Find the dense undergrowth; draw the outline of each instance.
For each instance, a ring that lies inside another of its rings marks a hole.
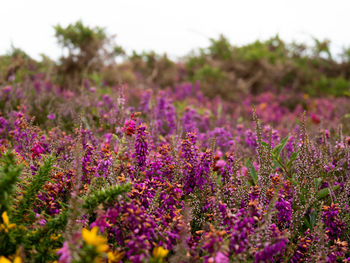
[[[350,195],[350,136],[349,61],[345,54],[341,62],[333,59],[326,42],[318,42],[311,48],[294,44],[286,44],[278,38],[241,47],[234,47],[223,37],[212,41],[211,46],[187,56],[181,63],[153,53],[133,54],[117,65],[112,58],[126,53],[109,39],[102,28],[88,28],[79,22],[66,28],[56,26],[56,35],[63,46],[69,50],[68,55],[57,63],[45,57],[38,63],[17,48],[0,59],[0,262],[287,262],[350,262],[348,246],[350,231],[349,201]]]

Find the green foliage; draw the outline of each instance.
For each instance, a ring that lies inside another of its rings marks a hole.
[[[44,161],[44,162],[40,167],[38,171],[29,183],[25,188],[23,192],[23,196],[18,206],[18,215],[17,220],[21,221],[25,221],[26,217],[29,216],[33,219],[33,212],[31,209],[37,197],[38,192],[41,190],[44,185],[49,179],[50,172],[53,168],[53,162],[54,160],[52,156],[48,156]]]
[[[23,167],[21,165],[17,165],[16,162],[15,155],[11,152],[7,152],[3,154],[0,160],[1,165],[0,168],[0,214],[5,211],[7,211],[10,206],[11,201],[13,197],[12,196],[15,190],[15,186],[18,181]]]
[[[20,48],[16,47],[12,44],[11,47],[12,48],[8,51],[6,56],[9,57],[13,58],[20,57],[26,59],[31,59],[30,57],[25,51]]]
[[[59,25],[55,26],[55,35],[59,44],[64,48],[68,49],[69,53],[68,55],[60,59],[60,65],[58,65],[58,81],[64,86],[72,89],[76,89],[82,85],[82,80],[88,78],[89,74],[97,73],[101,73],[103,67],[115,63],[115,57],[125,53],[122,47],[114,44],[113,37],[107,35],[104,28],[98,27],[91,27],[84,25],[82,21],[77,21],[75,24],[69,24],[66,28]]]
[[[314,84],[316,89],[312,92],[316,93],[315,92],[319,94],[329,94],[335,96],[339,96],[339,97],[343,96],[348,92],[350,91],[350,81],[345,79],[341,76],[335,77],[329,77],[322,75]]]
[[[106,37],[105,28],[95,27],[94,28],[87,26],[85,26],[82,21],[78,21],[74,24],[70,24],[66,27],[62,27],[61,25],[57,25],[54,27],[55,31],[55,35],[58,41],[58,43],[65,47],[72,49],[79,48],[77,49],[83,50],[88,43],[96,40],[103,41]]]
[[[233,51],[235,55],[239,60],[248,61],[258,61],[264,59],[268,61],[269,63],[274,64],[276,63],[278,59],[284,60],[287,55],[287,50],[285,45],[283,41],[277,36],[266,41],[262,42],[258,40],[251,44],[246,45],[241,47],[234,47]]]
[[[257,185],[258,181],[258,175],[256,170],[254,166],[251,161],[252,160],[248,158],[245,165],[248,169],[249,173],[251,177],[251,181],[250,181],[252,185]]]
[[[214,97],[219,94],[224,96],[225,90],[224,91],[223,88],[225,83],[226,77],[225,72],[223,72],[220,68],[209,66],[211,65],[206,64],[201,68],[196,71],[195,74],[193,78],[194,81],[200,81],[202,90],[205,95],[210,97]],[[226,95],[229,96],[229,94]]]
[[[330,193],[329,188],[326,188],[322,189],[318,192],[316,196],[318,200],[320,200],[326,198],[329,194]],[[338,189],[339,189],[339,185],[337,185],[333,187],[333,191],[334,191]]]
[[[209,46],[208,51],[209,55],[213,57],[215,59],[225,60],[229,60],[231,59],[233,54],[232,51],[232,47],[230,43],[226,37],[222,35],[220,35],[218,40],[216,40],[212,38],[210,40],[211,45]]]
[[[92,190],[92,191],[89,195],[84,198],[83,199],[83,208],[93,211],[98,205],[103,204],[108,204],[112,202],[114,202],[119,198],[117,197],[126,193],[131,190],[131,185],[129,184],[124,184],[122,185],[116,185],[104,188],[100,190]]]
[[[250,44],[239,46],[234,46],[230,44],[227,38],[220,36],[217,40],[211,39],[210,45],[206,48],[202,48],[188,56],[186,59],[187,76],[190,81],[201,80],[201,87],[203,92],[210,97],[220,95],[225,99],[229,100],[234,98],[233,93],[259,93],[265,90],[267,85],[274,85],[278,91],[283,92],[286,86],[291,87],[297,91],[302,91],[312,96],[320,96],[324,95],[339,96],[347,96],[350,94],[349,87],[350,75],[345,64],[335,62],[329,48],[330,42],[327,40],[322,41],[314,39],[314,46],[307,46],[303,44],[293,43],[286,43],[280,39],[278,35],[265,41],[258,40]],[[345,63],[349,63],[350,59],[347,50],[344,50],[343,59]],[[215,88],[216,92],[210,92],[209,86]],[[210,86],[206,84],[210,82]]]

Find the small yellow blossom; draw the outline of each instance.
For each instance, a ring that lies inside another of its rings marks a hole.
[[[16,226],[16,224],[10,224],[10,222],[6,211],[2,213],[2,216],[3,224],[0,225],[0,230],[2,230],[3,229],[7,234],[9,230],[15,228]]]
[[[153,249],[153,255],[155,258],[159,258],[162,259],[166,257],[169,252],[166,248],[165,250],[162,246],[160,246]]]
[[[4,256],[0,256],[0,263],[11,263],[11,261],[5,257]],[[18,256],[16,256],[13,262],[14,263],[22,263],[22,261],[20,257]]]
[[[124,256],[124,252],[118,252],[120,251],[111,252],[111,251],[107,253],[108,261],[108,263],[116,263],[121,261]]]
[[[0,256],[0,263],[11,263],[11,261],[5,257],[4,256]]]
[[[53,233],[54,234],[50,234],[52,235],[50,236],[52,240],[58,240],[59,239],[61,235],[59,234],[57,235]]]
[[[95,246],[98,252],[102,253],[107,251],[109,247],[108,248],[107,242],[107,238],[97,235],[98,229],[98,227],[93,227],[90,232],[88,229],[84,228],[82,230],[82,237],[85,242],[90,245]]]

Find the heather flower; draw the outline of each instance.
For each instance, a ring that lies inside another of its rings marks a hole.
[[[56,118],[56,114],[52,113],[54,114],[51,114],[47,115],[47,118],[51,120],[54,120]]]
[[[227,255],[224,253],[220,251],[218,253],[217,251],[215,258],[214,257],[214,262],[219,263],[229,263],[229,259]]]
[[[210,183],[210,174],[209,176],[210,169],[212,162],[212,153],[208,148],[202,155],[200,161],[199,165],[198,165],[194,174],[195,186],[199,187],[202,190],[205,185],[209,185]]]
[[[72,257],[70,252],[69,245],[67,241],[65,241],[62,248],[56,252],[60,256],[58,262],[61,263],[71,263],[72,261]]]
[[[340,241],[340,239],[336,239],[335,241],[334,239],[334,243],[330,248],[331,252],[328,256],[328,262],[330,263],[337,262],[337,259],[344,259],[344,258],[348,251],[348,242],[344,241]]]
[[[35,142],[33,147],[31,149],[32,153],[32,157],[33,161],[36,157],[39,157],[40,160],[40,154],[44,153],[45,151],[40,142]]]
[[[216,140],[217,145],[223,150],[226,150],[230,145],[230,138],[232,138],[232,134],[226,129],[222,127],[221,128],[217,127],[214,130],[209,132],[209,137],[211,138],[215,138]]]
[[[311,114],[310,117],[313,123],[315,124],[319,124],[321,121],[318,115],[314,114]]]
[[[157,102],[155,110],[155,121],[158,132],[162,134],[162,135],[173,134],[176,128],[176,116],[175,107],[172,105],[170,100],[166,98],[166,95],[164,91],[160,91],[158,95]]]
[[[149,111],[150,102],[152,94],[153,93],[152,90],[147,90],[142,93],[140,103],[139,110],[144,113],[148,113]]]
[[[181,145],[181,155],[183,159],[183,169],[185,177],[184,180],[184,188],[187,193],[189,193],[193,191],[195,187],[197,182],[195,174],[196,174],[196,170],[198,159],[197,161],[198,153],[198,148],[196,147],[196,143],[197,137],[195,133],[187,133],[186,135],[186,139],[182,140]],[[198,178],[198,174],[197,172],[197,176]]]
[[[137,165],[140,170],[143,171],[146,164],[146,160],[148,153],[148,144],[146,138],[147,131],[146,128],[147,128],[144,124],[140,124],[138,128],[137,127],[137,132],[135,144],[135,152]]]
[[[131,119],[127,119],[126,121],[125,119],[124,128],[123,126],[122,130],[126,135],[130,136],[134,134],[136,129],[136,124],[135,120]]]
[[[273,259],[279,254],[283,254],[284,251],[288,242],[287,239],[282,239],[276,242],[277,243],[269,244],[269,243],[265,245],[264,249],[256,253],[255,258],[255,263],[262,262],[272,262],[276,261]]]
[[[310,231],[309,229],[304,233],[304,237],[300,236],[298,238],[297,244],[297,248],[291,260],[291,263],[295,263],[300,262],[304,260],[309,249],[312,243],[313,239],[312,234],[311,236]]]
[[[279,225],[281,229],[284,228],[288,228],[291,222],[292,218],[292,211],[291,202],[286,200],[285,200],[283,196],[280,196],[275,206],[278,212],[277,217],[278,227]]]
[[[246,213],[242,208],[237,215],[237,219],[234,223],[231,231],[231,235],[229,247],[231,253],[238,254],[245,252],[249,245],[249,235],[253,233],[254,231],[254,226],[255,222],[254,218],[250,217],[248,213]]]
[[[188,133],[189,132],[198,132],[198,128],[197,121],[201,119],[199,113],[198,115],[197,110],[189,107],[187,107],[181,120],[182,122],[184,131]]]
[[[263,245],[263,249],[259,251],[255,254],[255,263],[264,262],[274,262],[277,260],[277,256],[280,255],[280,257],[284,253],[286,246],[288,242],[288,239],[283,236],[283,235],[273,223],[270,227],[271,234],[270,235],[271,240],[264,243]]]
[[[345,226],[344,222],[340,220],[340,212],[341,210],[338,204],[333,203],[329,206],[324,206],[322,215],[324,224],[326,228],[326,232],[331,240],[338,239],[341,235],[343,231]]]
[[[256,134],[254,133],[249,129],[247,131],[246,129],[245,136],[245,141],[248,146],[255,148],[258,146]]]
[[[110,225],[106,222],[107,216],[108,215],[103,215],[99,217],[98,217],[95,222],[93,222],[90,226],[91,228],[95,227],[99,227],[98,228],[102,234],[105,232],[105,228],[108,228]]]

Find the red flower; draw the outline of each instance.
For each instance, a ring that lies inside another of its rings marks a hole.
[[[311,116],[310,117],[313,123],[318,124],[321,122],[320,118],[315,114],[311,114]]]
[[[43,147],[41,146],[40,142],[35,142],[34,145],[31,150],[32,152],[32,157],[33,161],[36,157],[39,157],[40,160],[40,154],[44,153],[45,151]]]

